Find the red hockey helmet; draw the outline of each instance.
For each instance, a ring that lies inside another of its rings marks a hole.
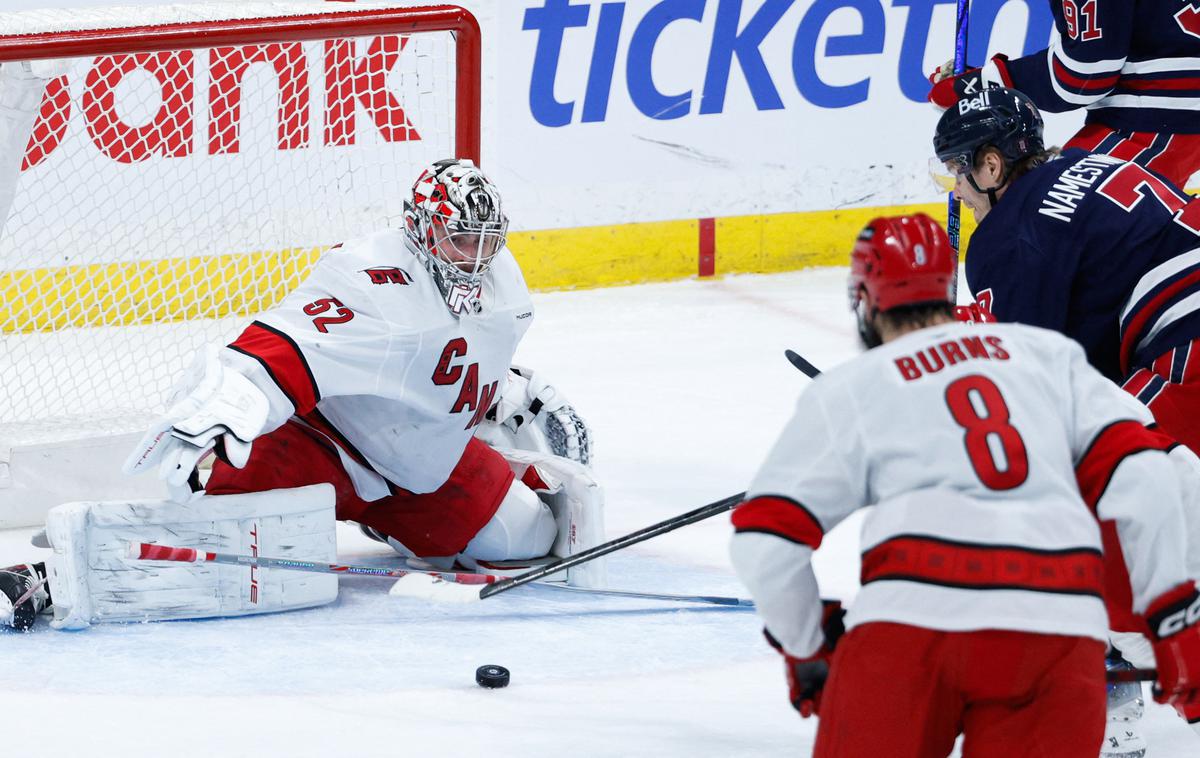
[[[945,231],[936,221],[926,214],[921,213],[913,215],[877,218],[868,223],[858,237],[852,253],[848,289],[852,311],[886,311],[899,306],[941,302],[954,303],[953,284],[956,260]]]

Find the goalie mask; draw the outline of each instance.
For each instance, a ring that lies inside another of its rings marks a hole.
[[[469,159],[446,159],[438,161],[425,169],[414,184],[411,198],[405,202],[406,232],[426,266],[437,281],[453,310],[456,303],[474,300],[478,295],[482,278],[494,258],[505,245],[508,221],[502,210],[499,194],[495,186]]]

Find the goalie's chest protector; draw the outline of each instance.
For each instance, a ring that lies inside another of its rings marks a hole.
[[[433,491],[446,481],[487,410],[498,398],[518,343],[532,320],[532,304],[521,272],[511,253],[504,249],[495,259],[482,285],[479,312],[452,313],[429,273],[407,247],[402,234],[386,231],[331,252],[308,280],[272,316],[287,318],[289,331],[307,338],[297,341],[320,390],[321,400],[303,419],[332,439],[348,458],[370,468],[400,488],[419,493]],[[329,309],[330,321],[314,326],[311,303],[332,295],[352,316],[340,322],[337,308]]]

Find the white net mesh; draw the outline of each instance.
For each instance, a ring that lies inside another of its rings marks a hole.
[[[38,63],[32,71],[10,62],[0,67],[0,219],[10,203],[0,239],[0,424],[36,425],[63,416],[117,417],[157,412],[172,382],[201,344],[229,340],[257,313],[271,306],[298,283],[321,252],[338,241],[402,222],[401,204],[420,166],[456,153],[454,96],[457,74],[454,35],[449,32],[326,38],[143,52],[136,32],[117,31],[127,51],[71,58],[64,76],[54,76],[53,63]],[[22,166],[2,156],[17,144]],[[231,15],[244,19],[248,4],[234,4]],[[148,12],[140,8],[129,23],[144,23]],[[261,31],[274,22],[264,18],[248,26]],[[206,18],[222,16],[216,5],[205,7]]]

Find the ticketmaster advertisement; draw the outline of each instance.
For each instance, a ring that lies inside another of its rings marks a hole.
[[[768,271],[843,262],[849,239],[876,213],[918,208],[945,215],[943,198],[926,175],[936,111],[926,101],[928,73],[954,55],[954,0],[461,0],[482,27],[482,164],[499,181],[512,222],[514,248],[535,288],[575,287],[744,271]],[[121,164],[150,156],[195,161],[174,200],[192,213],[191,199],[240,176],[258,178],[265,189],[236,204],[247,220],[224,225],[254,234],[264,214],[258,201],[282,205],[284,236],[266,242],[272,249],[328,246],[313,234],[332,228],[322,216],[289,207],[289,197],[308,198],[342,190],[341,150],[370,145],[384,174],[395,155],[420,162],[451,150],[451,123],[422,109],[432,96],[423,76],[430,68],[449,76],[426,45],[366,38],[356,45],[296,50],[295,60],[275,67],[252,51],[240,53],[235,79],[221,80],[207,58],[125,60],[123,69],[104,79],[84,60],[55,95],[85,111],[90,97],[116,130],[53,134],[55,119],[42,119],[52,139],[25,158],[26,169],[75,141],[102,178],[95,188],[80,188],[87,200],[128,182]],[[971,3],[969,61],[978,63],[996,51],[1020,56],[1046,47],[1054,26],[1045,0],[977,0]],[[256,151],[278,151],[281,160],[319,167],[298,186],[269,181],[242,162]],[[182,124],[180,131],[149,145],[122,146],[122,130],[133,132],[156,120]],[[109,3],[93,0],[7,0],[5,9],[86,6],[86,13]],[[356,207],[370,209],[373,195],[396,200],[403,190],[358,177],[352,189],[367,196]],[[1081,111],[1050,118],[1048,142],[1061,143],[1083,122]],[[21,248],[45,253],[24,267],[59,265],[69,256],[38,240]],[[355,87],[373,75],[391,89],[374,102]],[[313,12],[375,6],[375,2],[310,2]],[[238,253],[245,244],[237,241],[211,254]],[[33,215],[49,201],[25,198]],[[77,200],[52,195],[59,206],[76,207]],[[140,87],[142,106],[129,106]],[[400,218],[390,206],[386,224]],[[218,117],[232,127],[218,133]]]

